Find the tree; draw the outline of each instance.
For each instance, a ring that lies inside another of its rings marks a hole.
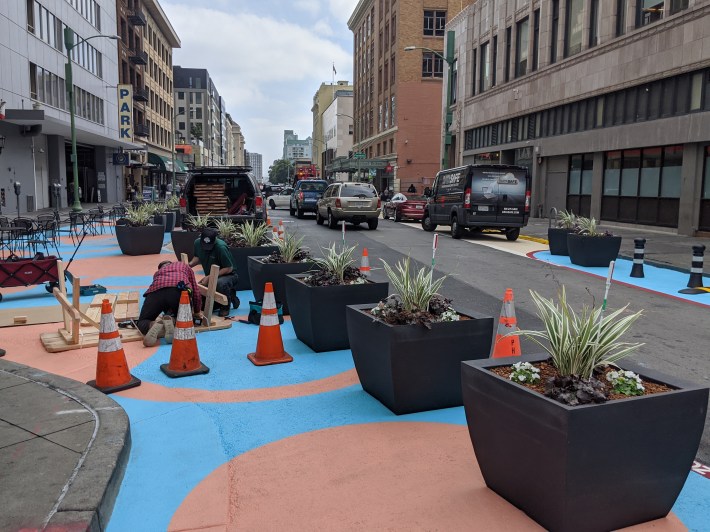
[[[268,173],[270,182],[276,184],[289,182],[294,174],[294,168],[291,162],[286,159],[280,159],[274,161],[270,167]]]
[[[201,141],[202,139],[203,141],[202,134],[202,125],[201,123],[191,124],[190,134],[193,139]]]

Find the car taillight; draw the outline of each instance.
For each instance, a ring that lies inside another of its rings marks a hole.
[[[181,199],[180,197],[180,207],[186,207],[186,200],[183,196]]]
[[[377,207],[378,209],[381,208],[381,200],[382,199],[378,198]]]
[[[471,208],[471,190],[472,189],[469,188],[465,189],[464,202],[464,208]]]
[[[335,206],[338,208],[341,208],[341,202],[340,198],[336,198],[335,202]]]
[[[528,191],[526,191],[525,202],[525,213],[529,214],[530,210],[531,198],[531,193],[528,189]]]
[[[304,194],[301,190],[298,195],[299,199],[302,200],[304,199]]]
[[[255,199],[255,204],[256,208],[262,208],[263,204],[263,198],[261,195],[257,195]]]

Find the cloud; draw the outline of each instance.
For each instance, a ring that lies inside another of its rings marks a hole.
[[[358,3],[358,0],[330,0],[328,3],[331,14],[347,28],[347,22],[353,13]]]
[[[301,20],[273,7],[268,13],[240,12],[232,2],[228,11],[220,11],[213,8],[179,4],[175,1],[165,0],[161,4],[182,42],[182,47],[174,52],[173,64],[188,68],[207,68],[233,119],[241,125],[247,150],[262,153],[264,169],[282,154],[283,130],[292,129],[303,139],[312,134],[312,99],[322,82],[331,82],[333,62],[338,70],[338,79],[351,79],[352,59],[349,47],[351,35],[346,27],[329,27],[328,19],[319,19],[314,28],[311,17],[301,15]],[[298,0],[303,3],[316,5],[318,0]]]
[[[314,16],[317,16],[321,10],[321,6],[319,0],[295,0],[294,5],[300,10],[305,11]]]

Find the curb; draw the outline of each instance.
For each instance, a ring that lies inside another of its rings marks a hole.
[[[53,509],[45,519],[45,529],[99,532],[106,530],[128,461],[131,445],[130,426],[128,416],[120,405],[104,394],[80,382],[9,361],[0,360],[0,369],[55,391],[76,401],[94,416],[96,427],[93,438],[83,453],[73,474],[68,479]]]

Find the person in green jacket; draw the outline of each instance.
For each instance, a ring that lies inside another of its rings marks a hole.
[[[194,256],[189,264],[191,268],[200,263],[206,276],[198,282],[203,285],[208,285],[211,266],[216,263],[219,267],[216,290],[227,297],[235,309],[239,307],[239,300],[236,294],[238,276],[234,269],[233,257],[226,243],[218,237],[218,231],[212,228],[205,228],[199,238],[194,241]],[[215,305],[218,316],[227,316],[229,312],[229,306]]]

